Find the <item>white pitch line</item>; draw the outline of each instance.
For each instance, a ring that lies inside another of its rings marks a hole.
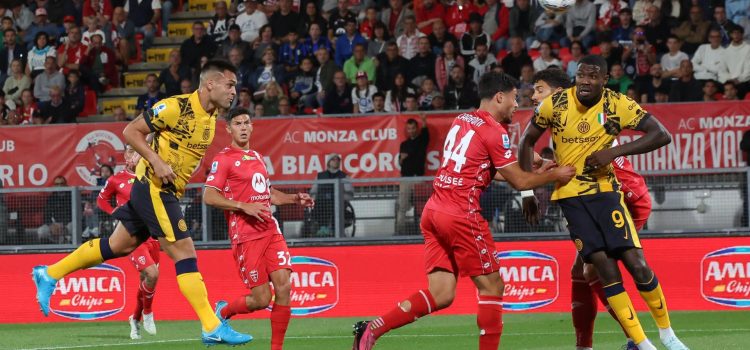
[[[100,347],[130,346],[135,345],[143,345],[167,343],[173,343],[193,341],[197,341],[199,339],[172,339],[170,340],[161,340],[125,343],[98,344],[92,345],[81,345],[33,348],[24,348],[18,350],[48,350],[71,349],[80,349]],[[392,334],[387,336],[387,338],[408,338],[431,337],[473,337],[478,335],[475,333],[462,333],[460,334]],[[731,332],[735,332],[750,331],[750,328],[733,328],[731,329],[677,329],[678,333]],[[503,333],[502,336],[524,336],[547,335],[566,335],[573,334],[572,330],[571,332],[523,332],[519,333],[509,332]],[[352,338],[352,335],[320,335],[316,336],[287,336],[286,339],[341,339]],[[623,333],[619,330],[615,331],[596,331],[595,334],[618,334]],[[254,338],[255,340],[262,339],[266,340],[270,338]]]

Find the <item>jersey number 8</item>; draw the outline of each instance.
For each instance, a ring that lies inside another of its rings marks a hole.
[[[466,162],[466,153],[469,147],[470,142],[476,132],[473,130],[468,131],[461,139],[457,147],[455,144],[457,135],[461,127],[460,125],[454,125],[446,136],[444,147],[442,167],[447,165],[449,160],[453,160],[455,162],[454,171],[460,173],[462,167]]]

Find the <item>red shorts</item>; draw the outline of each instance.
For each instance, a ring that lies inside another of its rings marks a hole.
[[[641,231],[647,222],[652,210],[652,201],[649,193],[647,192],[636,198],[630,191],[625,197],[625,202],[637,231]]]
[[[286,243],[282,234],[274,234],[258,239],[239,243],[232,246],[233,253],[240,277],[246,287],[250,289],[268,283],[270,274],[275,271],[283,269],[292,269],[291,257]]]
[[[466,276],[477,276],[499,271],[499,260],[496,256],[495,244],[487,223],[479,213],[472,214],[471,217],[461,217],[453,216],[430,209],[425,209],[422,214],[421,227],[425,241],[425,258],[426,270],[428,274],[438,268],[449,271],[457,275]]]
[[[139,272],[152,265],[160,263],[160,244],[158,240],[153,239],[149,239],[144,242],[129,255],[131,262]]]

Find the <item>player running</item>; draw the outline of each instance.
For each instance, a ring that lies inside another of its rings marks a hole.
[[[565,166],[538,173],[522,171],[511,149],[510,139],[504,124],[510,123],[516,107],[517,81],[506,74],[490,72],[482,76],[479,83],[480,106],[476,111],[459,115],[453,122],[445,140],[442,164],[434,180],[434,192],[427,203],[422,214],[421,227],[425,240],[425,264],[429,288],[416,292],[380,318],[368,322],[362,321],[355,325],[354,350],[371,350],[378,338],[387,332],[413,322],[418,318],[447,307],[453,302],[458,275],[470,276],[479,291],[477,322],[479,329],[479,350],[498,349],[502,328],[502,305],[503,283],[498,272],[499,266],[495,244],[487,223],[482,217],[479,202],[480,194],[499,173],[515,189],[531,189],[547,183],[557,181],[565,185],[575,173],[574,167]]]
[[[582,258],[579,254],[575,260],[571,271],[572,281],[572,290],[571,299],[573,324],[576,332],[576,342],[577,350],[592,350],[594,324],[598,308],[596,297],[603,304],[614,319],[619,323],[616,315],[608,303],[596,271],[591,264],[584,264]],[[624,200],[633,220],[636,230],[640,232],[646,223],[651,212],[651,199],[644,178],[636,172],[627,157],[619,156],[612,163],[615,175],[620,184],[620,189],[624,194]],[[534,92],[531,99],[537,105],[548,96],[571,87],[571,82],[566,73],[559,69],[549,68],[536,73],[533,78]],[[526,197],[525,201],[528,209],[527,216],[531,224],[537,224],[539,211],[532,209],[538,206],[535,198]],[[632,339],[628,339],[628,344],[624,347],[629,350],[638,349]],[[615,139],[613,146],[618,145]]]
[[[556,158],[559,162],[575,164],[579,171],[570,183],[556,186],[551,199],[558,202],[567,220],[573,241],[584,262],[593,264],[601,281],[606,298],[625,331],[641,350],[656,349],[646,337],[631,302],[623,286],[617,260],[621,260],[633,278],[659,329],[661,342],[670,350],[687,349],[672,330],[664,296],[657,278],[645,261],[635,224],[627,207],[611,164],[618,157],[649,152],[670,143],[672,138],[655,117],[645,111],[632,99],[603,87],[608,78],[606,62],[601,56],[585,56],[580,62],[576,77],[576,86],[553,94],[540,103],[521,141],[520,150],[521,165],[530,168],[534,145],[545,129],[551,128]],[[642,138],[624,145],[612,146],[613,141],[624,127],[646,133]],[[533,200],[526,198],[523,204],[528,216],[534,214],[536,208],[529,206]]]
[[[152,335],[156,335],[156,329],[152,307],[156,284],[159,276],[158,266],[160,259],[160,245],[158,240],[149,237],[130,254],[130,260],[140,275],[139,286],[135,310],[129,318],[129,323],[131,328],[130,335],[131,339],[141,339],[139,323],[142,320],[145,331]],[[130,198],[130,192],[133,184],[136,180],[135,168],[141,157],[133,148],[127,145],[125,153],[126,168],[110,177],[98,195],[97,204],[100,209],[111,215],[116,208],[111,206],[110,201],[114,197],[118,208],[126,203]]]
[[[222,343],[234,345],[247,343],[252,340],[251,336],[236,332],[227,323],[219,321],[209,303],[206,288],[198,268],[194,244],[187,231],[187,227],[179,202],[186,184],[208,148],[214,136],[217,108],[227,109],[235,97],[237,80],[235,67],[224,61],[209,61],[201,69],[199,89],[191,94],[179,95],[162,100],[130,123],[123,131],[125,139],[142,157],[136,168],[137,181],[133,183],[130,200],[113,212],[113,216],[120,221],[112,235],[107,239],[92,239],[52,266],[34,266],[33,277],[37,290],[37,300],[44,315],[48,316],[50,298],[59,279],[75,271],[98,265],[104,261],[130,254],[151,235],[159,240],[162,247],[174,262],[179,288],[199,318],[202,326],[202,342],[209,345]],[[155,133],[151,146],[145,139],[149,133]]]
[[[271,187],[263,156],[250,148],[250,139],[253,129],[249,111],[238,107],[227,114],[227,130],[232,138],[232,144],[215,156],[205,186],[203,198],[205,204],[224,210],[235,260],[240,278],[251,292],[230,302],[218,301],[216,308],[216,314],[222,322],[237,314],[244,314],[267,308],[271,300],[269,281],[273,284],[275,299],[271,314],[271,350],[282,350],[285,335],[290,319],[290,276],[292,268],[290,253],[277,222],[270,212],[270,205],[296,204],[311,208],[315,203],[307,193],[285,194]]]

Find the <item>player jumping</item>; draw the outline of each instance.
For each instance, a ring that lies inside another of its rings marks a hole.
[[[158,239],[149,238],[130,254],[130,260],[140,275],[139,285],[135,310],[129,318],[129,323],[131,328],[130,335],[131,339],[141,339],[139,322],[143,321],[143,328],[151,335],[156,335],[156,329],[152,307],[156,284],[159,276],[160,246]],[[126,168],[110,177],[98,195],[97,204],[100,209],[111,215],[116,208],[111,206],[110,201],[114,197],[118,208],[126,203],[130,198],[130,192],[133,184],[136,180],[135,168],[141,157],[132,147],[127,146],[125,153]]]
[[[608,78],[606,61],[602,57],[590,55],[579,61],[575,87],[552,94],[540,103],[521,141],[520,150],[521,166],[531,168],[534,145],[545,129],[551,128],[556,158],[560,163],[577,165],[578,173],[570,183],[556,186],[551,199],[558,202],[568,222],[571,236],[579,253],[585,262],[593,264],[601,281],[606,298],[625,331],[641,350],[656,349],[646,337],[628,295],[625,291],[617,261],[621,260],[633,278],[659,329],[661,342],[670,350],[688,349],[672,331],[664,295],[657,278],[645,261],[635,224],[627,207],[611,164],[617,157],[650,152],[671,142],[670,135],[656,118],[644,110],[632,99],[603,87]],[[642,138],[624,145],[611,146],[617,135],[626,128],[646,133]],[[528,216],[537,210],[529,204],[534,201],[529,197],[524,200],[524,209]]]
[[[271,350],[281,350],[290,318],[290,275],[292,267],[290,253],[277,222],[270,212],[270,205],[296,204],[311,208],[315,203],[307,193],[285,194],[271,187],[263,156],[250,148],[250,139],[253,129],[249,111],[238,107],[227,114],[227,130],[232,138],[232,144],[215,156],[205,186],[203,198],[206,204],[225,211],[233,253],[240,278],[251,292],[230,302],[218,301],[215,314],[223,321],[237,314],[244,314],[267,308],[271,300],[269,281],[273,284],[275,297],[271,315]]]
[[[596,271],[591,264],[584,264],[582,258],[579,254],[575,260],[571,271],[572,281],[572,290],[571,299],[573,324],[576,332],[576,342],[577,350],[592,350],[594,324],[598,308],[596,297],[600,300],[614,319],[619,323],[616,315],[608,303]],[[616,158],[612,163],[615,175],[620,183],[620,189],[624,194],[624,200],[633,220],[636,231],[640,232],[646,223],[651,212],[651,199],[644,178],[636,172],[627,157],[621,156]],[[548,96],[571,87],[571,82],[566,73],[559,69],[550,68],[536,73],[533,78],[534,92],[531,99],[537,105]],[[528,217],[531,224],[537,224],[539,211],[534,211],[529,207]],[[626,346],[627,350],[637,349],[635,344],[630,338]],[[536,205],[536,201],[532,199],[524,199],[531,202],[526,205]],[[618,142],[615,140],[613,146]]]
[[[479,350],[498,349],[502,328],[502,305],[503,283],[498,272],[499,266],[495,244],[487,223],[482,217],[479,196],[498,173],[516,189],[531,189],[550,182],[568,183],[576,171],[573,167],[566,166],[539,173],[531,173],[521,170],[511,149],[510,139],[504,124],[510,123],[516,107],[517,81],[509,76],[501,73],[489,72],[482,76],[479,83],[480,107],[476,111],[459,115],[453,122],[445,140],[442,164],[434,180],[434,192],[427,203],[422,215],[421,227],[425,240],[425,264],[429,288],[416,292],[380,318],[368,322],[362,321],[355,325],[354,350],[371,350],[378,338],[390,330],[404,326],[421,317],[449,306],[453,301],[458,275],[470,276],[479,291],[477,322],[479,329]]]
[[[49,315],[50,298],[59,279],[75,271],[98,265],[104,261],[130,254],[151,235],[157,238],[164,250],[174,262],[179,288],[199,318],[202,326],[202,342],[209,345],[222,343],[234,345],[247,343],[252,340],[251,336],[236,332],[227,323],[219,321],[209,303],[206,288],[198,268],[195,249],[180,206],[179,200],[190,177],[204,155],[214,137],[217,108],[227,109],[235,97],[237,80],[235,67],[224,61],[209,61],[201,69],[199,89],[191,94],[179,95],[162,100],[126,126],[123,132],[125,139],[142,157],[136,168],[137,181],[133,183],[130,200],[115,210],[113,216],[120,221],[112,235],[107,239],[94,239],[82,245],[73,252],[53,265],[34,267],[32,275],[37,289],[37,300],[44,315]],[[151,146],[146,140],[146,135],[155,133]]]

